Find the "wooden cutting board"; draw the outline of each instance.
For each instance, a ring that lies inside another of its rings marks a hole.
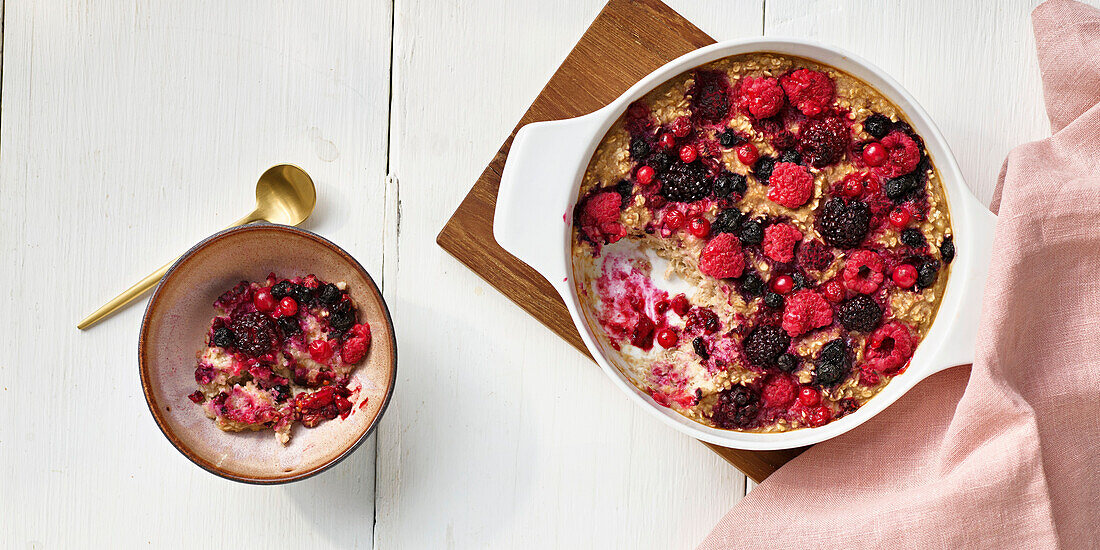
[[[502,171],[516,130],[527,123],[576,117],[602,108],[647,74],[680,55],[715,42],[712,38],[658,0],[610,0],[537,97],[438,236],[437,243],[522,308],[583,353],[591,357],[573,323],[564,303],[549,282],[528,266],[505,251],[494,240],[492,228],[497,194]],[[705,444],[754,480],[761,481],[804,449],[780,451],[742,451]]]

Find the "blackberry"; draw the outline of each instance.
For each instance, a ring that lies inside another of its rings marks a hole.
[[[832,265],[834,258],[833,254],[829,248],[819,240],[814,239],[812,240],[806,240],[798,244],[796,251],[797,259],[803,268],[807,269],[820,271],[825,269]]]
[[[238,349],[247,355],[254,357],[260,356],[271,350],[276,339],[275,324],[268,315],[257,311],[253,311],[242,315],[232,320],[232,330],[236,337]]]
[[[916,248],[924,247],[926,243],[923,233],[917,228],[907,228],[901,232],[900,239],[904,245]]]
[[[290,387],[285,384],[281,384],[273,387],[271,389],[274,393],[275,398],[277,402],[284,402],[292,396]]]
[[[851,368],[851,361],[847,344],[843,340],[838,338],[825,344],[815,362],[814,379],[815,384],[822,387],[834,386],[846,378]]]
[[[296,317],[290,316],[283,316],[278,319],[277,324],[284,337],[288,338],[301,333],[301,328]]]
[[[705,340],[701,337],[695,337],[692,342],[693,348],[695,352],[698,356],[704,360],[707,360],[709,357],[709,352]]]
[[[738,385],[719,393],[711,415],[712,420],[719,428],[728,429],[745,428],[751,426],[759,412],[759,396],[755,390],[745,386]]]
[[[331,314],[329,318],[329,323],[333,329],[339,332],[343,332],[352,327],[355,323],[355,316],[354,312],[337,311]]]
[[[728,78],[724,72],[718,71],[695,71],[694,82],[689,91],[692,115],[697,120],[706,124],[715,124],[721,122],[730,113],[731,103]]]
[[[900,202],[915,191],[921,186],[919,177],[917,170],[908,174],[887,180],[884,185],[884,192],[888,198],[895,202]]]
[[[723,148],[730,149],[739,145],[740,145],[746,141],[744,138],[731,129],[727,129],[719,135],[719,143]]]
[[[657,174],[662,174],[669,169],[669,168],[674,159],[667,153],[663,152],[658,152],[651,155],[647,161],[647,165],[653,168]]]
[[[294,284],[288,281],[281,281],[273,286],[270,292],[276,300],[280,300],[286,296],[290,295],[290,291]]]
[[[791,341],[790,336],[784,331],[777,327],[764,325],[756,328],[745,338],[743,347],[747,357],[752,364],[761,367],[770,367],[775,365],[778,358],[787,351]]]
[[[294,285],[289,294],[302,308],[307,307],[313,299],[315,294],[314,289],[311,289],[303,285]]]
[[[792,291],[803,289],[811,286],[809,279],[805,275],[800,272],[794,272],[790,274],[794,283]]]
[[[726,197],[734,193],[743,195],[747,188],[747,184],[745,176],[738,174],[723,171],[716,179],[713,190],[715,197],[719,198]]]
[[[863,130],[876,139],[881,139],[889,133],[893,124],[889,118],[879,113],[874,113],[866,118],[863,123]]]
[[[955,257],[956,251],[952,236],[945,236],[939,248],[942,260],[946,264],[950,264]]]
[[[825,202],[818,220],[818,230],[828,245],[840,248],[857,248],[867,235],[872,215],[870,210],[866,204],[856,199],[848,200],[839,197],[835,197]]]
[[[849,144],[849,131],[844,122],[834,116],[820,119],[810,119],[803,124],[800,130],[798,147],[807,162],[817,168],[822,168],[837,161],[842,158]]]
[[[633,197],[634,184],[627,180],[622,180],[613,188],[621,197],[621,208],[626,208],[630,203]]]
[[[213,332],[213,343],[217,346],[224,348],[233,348],[236,344],[236,335],[232,330],[226,327],[220,327]]]
[[[748,246],[760,244],[763,240],[764,236],[764,229],[762,224],[756,220],[747,220],[742,223],[739,238],[743,246]]]
[[[798,361],[796,356],[790,353],[785,353],[776,360],[776,365],[779,370],[789,373],[795,371],[798,366]]]
[[[871,332],[878,326],[882,318],[883,310],[871,297],[865,294],[860,294],[844,302],[838,307],[837,314],[844,327],[850,331]]]
[[[917,287],[921,289],[927,288],[931,286],[935,283],[940,265],[939,261],[933,259],[929,259],[921,263],[917,266],[918,275],[916,283]]]
[[[769,185],[770,178],[775,166],[776,160],[774,157],[764,156],[757,160],[753,167],[753,174],[760,183],[764,185]]]
[[[750,296],[760,296],[765,290],[765,284],[761,278],[754,272],[750,272],[742,277],[741,286],[743,291]]]
[[[334,284],[328,283],[320,288],[318,295],[318,299],[322,304],[330,306],[335,304],[341,300],[342,293],[338,287]]]
[[[784,162],[796,164],[802,164],[802,155],[794,150],[788,150],[783,153],[780,158],[780,162]]]
[[[662,178],[662,185],[660,193],[666,199],[676,202],[693,202],[704,198],[711,193],[711,183],[706,176],[706,169],[698,162],[686,163],[676,160]]]
[[[785,300],[782,295],[774,292],[768,292],[764,298],[764,302],[767,307],[774,309],[780,309],[784,307]]]
[[[639,162],[645,159],[649,154],[651,150],[647,141],[641,137],[636,137],[631,140],[629,148],[630,154],[632,158]]]
[[[737,234],[743,216],[742,212],[734,208],[720,211],[712,225],[712,233],[716,235],[723,233]]]

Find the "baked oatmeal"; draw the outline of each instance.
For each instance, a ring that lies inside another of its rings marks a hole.
[[[955,253],[947,201],[933,160],[899,108],[871,86],[840,70],[806,59],[769,52],[727,57],[679,75],[632,104],[605,135],[585,171],[573,216],[573,277],[586,317],[604,343],[618,351],[617,368],[659,403],[705,425],[729,430],[776,432],[823,425],[857,410],[906,368],[913,352],[933,323]]]
[[[360,389],[350,381],[352,372],[368,353],[371,342],[370,324],[357,320],[357,309],[343,282],[327,283],[312,275],[283,280],[273,273],[263,282],[242,281],[219,297],[214,304],[216,311],[206,338],[206,345],[198,354],[195,378],[200,388],[189,396],[221,430],[234,431],[272,429],[278,441],[284,445],[289,441],[291,428],[296,421],[311,429],[325,421],[351,414]]]

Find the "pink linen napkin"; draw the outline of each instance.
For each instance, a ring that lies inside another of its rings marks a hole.
[[[886,411],[851,432],[815,446],[771,476],[725,516],[699,548],[733,548],[1100,548],[1100,11],[1070,0],[1049,0],[1032,13],[1047,108],[1054,136],[1015,148],[1004,164],[993,203],[999,217],[974,365],[947,370],[924,381]]]

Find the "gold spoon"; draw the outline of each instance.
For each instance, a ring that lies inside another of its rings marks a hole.
[[[256,208],[249,214],[228,226],[230,228],[262,220],[282,225],[298,225],[309,217],[316,205],[316,192],[313,182],[307,173],[297,166],[285,164],[271,167],[262,174],[256,184]],[[83,330],[103,319],[137,298],[156,285],[176,260],[173,260],[140,281],[91,314],[77,325],[77,328]]]

